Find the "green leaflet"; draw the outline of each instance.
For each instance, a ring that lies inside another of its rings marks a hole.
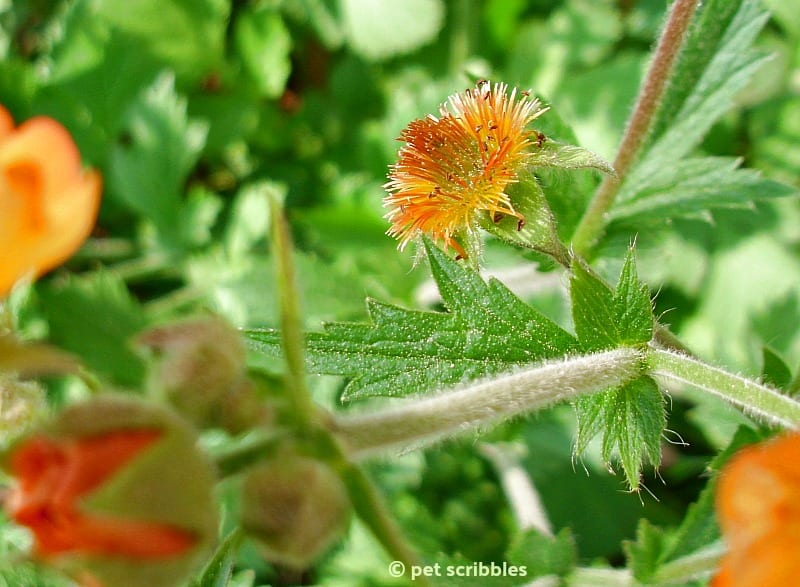
[[[433,275],[448,312],[428,312],[406,309],[369,300],[368,307],[371,324],[327,323],[323,332],[306,335],[306,358],[308,370],[313,373],[345,376],[351,379],[344,393],[345,400],[369,396],[403,396],[438,389],[464,381],[505,371],[517,366],[557,357],[578,349],[577,342],[570,334],[523,302],[496,280],[485,281],[475,272],[454,261],[428,241],[425,246]],[[273,357],[281,354],[279,332],[272,330],[251,330],[246,332],[253,348]]]
[[[576,452],[581,454],[593,437],[603,430],[602,457],[609,462],[615,454],[621,463],[628,485],[632,488],[638,487],[642,460],[657,464],[660,459],[660,438],[666,424],[662,395],[652,378],[643,376],[616,389],[579,398],[575,403],[578,416]],[[613,291],[579,260],[573,261],[573,275],[570,286],[574,324],[582,348],[588,352],[630,345],[637,346],[649,342],[653,329],[653,319],[649,293],[646,286],[639,282],[631,249],[624,263],[617,286]]]

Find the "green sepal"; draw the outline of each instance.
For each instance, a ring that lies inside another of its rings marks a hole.
[[[544,137],[540,147],[533,151],[528,161],[528,165],[532,168],[552,167],[566,169],[592,169],[616,177],[616,172],[611,164],[595,153],[587,149],[574,145],[557,142]]]
[[[555,221],[542,188],[532,173],[526,171],[519,175],[519,181],[507,188],[514,210],[523,216],[524,221],[514,216],[493,217],[487,213],[483,213],[479,219],[480,226],[489,233],[511,244],[536,250],[550,256],[563,263],[567,262],[568,255],[564,246],[558,238]]]

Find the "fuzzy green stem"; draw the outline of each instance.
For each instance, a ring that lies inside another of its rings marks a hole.
[[[570,357],[468,384],[462,388],[427,397],[411,399],[396,407],[370,413],[340,416],[334,423],[335,429],[345,446],[350,457],[357,459],[381,454],[387,451],[422,447],[454,435],[497,423],[502,420],[541,409],[557,402],[572,399],[583,394],[601,391],[624,383],[642,374],[643,353],[633,348],[620,348],[615,350],[587,355]]]
[[[389,514],[382,498],[375,486],[359,467],[355,465],[349,465],[341,473],[348,490],[353,506],[360,519],[365,523],[391,556],[404,564],[406,569],[421,565],[421,560],[413,549],[407,543],[400,529]],[[425,577],[417,577],[415,583],[425,586],[430,585]]]
[[[613,166],[616,172],[616,177],[606,177],[601,184],[583,216],[573,236],[572,242],[574,250],[579,254],[586,255],[605,228],[607,221],[607,214],[613,204],[621,184],[627,174],[647,136],[655,113],[660,103],[674,63],[681,49],[684,37],[696,8],[699,0],[675,0],[659,40],[651,66],[644,81],[632,114],[629,120]]]
[[[765,385],[709,365],[686,355],[665,349],[651,348],[648,355],[648,362],[652,370],[651,375],[663,383],[676,383],[685,384],[722,398],[740,408],[746,413],[768,422],[788,428],[800,428],[800,402]]]
[[[724,544],[718,541],[696,552],[661,565],[658,569],[646,583],[647,587],[662,587],[682,585],[708,576],[718,569],[720,559],[724,553]],[[637,581],[629,569],[620,569],[585,567],[579,567],[573,571],[565,581],[566,587],[643,587],[643,584]]]
[[[280,308],[282,345],[287,367],[287,380],[288,398],[292,405],[291,414],[299,428],[308,428],[315,419],[316,409],[306,384],[306,375],[304,363],[304,344],[301,326],[296,281],[292,256],[292,248],[288,225],[276,199],[270,199],[271,210],[274,254],[280,293]]]
[[[696,552],[662,565],[653,575],[651,583],[655,585],[682,585],[690,581],[706,577],[717,570],[721,559],[725,552],[725,547],[723,541],[717,541]]]
[[[474,0],[457,0],[450,8],[452,11],[451,23],[452,21],[452,29],[450,41],[450,49],[449,62],[451,73],[455,76],[461,74],[465,63],[469,56],[471,48],[472,27],[474,6]]]

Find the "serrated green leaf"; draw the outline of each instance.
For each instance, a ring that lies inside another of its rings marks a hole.
[[[697,111],[704,99],[712,110],[708,119],[697,120],[702,125],[697,136],[698,140],[716,120],[728,109],[735,94],[747,82],[745,77],[736,77],[736,73],[755,60],[760,61],[761,57],[750,50],[751,43],[765,21],[766,14],[758,1],[750,0],[709,0],[698,7],[671,75],[670,83],[665,92],[651,128],[650,139],[651,143],[663,136],[671,126]],[[705,94],[713,90],[719,93],[716,103],[712,103]],[[689,149],[697,141],[690,142]]]
[[[508,559],[517,565],[526,567],[526,579],[529,581],[538,577],[549,575],[564,576],[573,569],[577,561],[577,550],[574,537],[570,528],[564,528],[555,536],[546,536],[533,529],[529,530],[515,540],[507,554]]]
[[[663,396],[654,381],[648,377],[641,377],[617,389],[578,398],[574,403],[578,421],[575,446],[575,451],[578,455],[585,450],[592,438],[603,431],[602,458],[608,463],[617,458],[621,464],[629,487],[634,490],[639,484],[642,460],[657,466],[661,457],[660,442],[666,423]]]
[[[666,422],[662,395],[650,377],[641,377],[619,388],[598,394],[578,398],[574,403],[579,421],[575,449],[577,455],[584,451],[593,437],[603,431],[602,456],[608,463],[616,456],[621,463],[629,486],[634,489],[638,486],[642,460],[657,464],[660,460],[660,441]],[[614,292],[578,258],[573,261],[570,294],[572,301],[573,322],[582,348],[590,352],[624,345],[645,345],[652,337],[654,319],[648,288],[638,280],[632,249],[629,250]]]
[[[587,351],[614,348],[619,338],[615,316],[614,292],[603,282],[579,259],[574,258],[572,268],[572,276],[570,280],[570,295],[572,303],[573,320],[576,332],[583,348]]]
[[[621,345],[639,345],[647,343],[652,338],[653,322],[652,307],[647,286],[638,280],[632,248],[626,257],[616,290],[612,291],[580,258],[573,258],[570,292],[575,329],[582,346],[586,351],[609,349]]]
[[[183,185],[188,174],[194,166],[205,141],[207,125],[189,121],[186,112],[186,102],[175,93],[173,76],[165,74],[160,77],[138,97],[125,116],[124,126],[128,131],[128,138],[113,148],[108,176],[109,186],[115,195],[131,209],[152,220],[165,237],[174,234],[176,226],[180,226]]]
[[[627,566],[632,572],[635,579],[643,584],[649,583],[653,575],[657,571],[664,546],[664,536],[662,531],[653,525],[646,519],[642,519],[637,528],[636,541],[624,541],[623,546],[627,560]]]
[[[324,332],[306,334],[308,370],[313,373],[337,375],[352,378],[344,392],[345,400],[374,395],[401,396],[429,391],[550,358],[558,357],[577,349],[577,343],[571,335],[522,301],[496,280],[485,281],[474,271],[451,259],[434,245],[426,241],[425,249],[447,313],[414,311],[373,301],[367,302],[371,324],[332,323],[325,326]],[[273,357],[280,353],[279,333],[269,330],[252,330],[247,332],[253,348]]]
[[[379,60],[409,52],[435,39],[444,22],[444,6],[440,0],[407,0],[403,2],[386,2],[382,0],[340,0],[346,38],[354,51],[363,57],[372,60]]]
[[[625,345],[633,345],[647,343],[652,338],[654,321],[652,311],[652,303],[647,285],[639,280],[636,267],[633,248],[630,248],[626,256],[613,299],[618,336],[617,343]]]
[[[610,212],[612,220],[659,219],[687,216],[701,216],[708,207],[726,207],[747,205],[754,200],[785,195],[793,191],[773,181],[763,180],[753,171],[736,170],[740,162],[729,158],[705,158],[681,160],[692,151],[715,122],[731,107],[734,99],[765,60],[765,55],[751,48],[754,39],[769,17],[757,0],[712,0],[700,6],[691,27],[650,132],[647,148],[627,177]]]
[[[61,348],[80,357],[89,368],[118,384],[134,387],[141,383],[144,375],[143,363],[130,347],[130,339],[147,325],[141,308],[129,293],[123,281],[113,273],[99,272],[93,274],[54,283],[40,291],[43,306],[48,321],[50,340]]]
[[[617,202],[609,215],[612,220],[629,222],[646,220],[663,222],[667,218],[702,216],[705,211],[711,208],[749,207],[755,201],[787,196],[798,192],[795,188],[764,178],[756,171],[749,169],[739,169],[740,161],[732,158],[709,157],[688,159],[662,166],[646,176],[635,172],[620,191]]]
[[[262,95],[269,98],[276,98],[282,94],[291,71],[290,55],[292,40],[289,32],[280,14],[275,10],[263,7],[247,9],[237,17],[235,29],[235,41],[238,53],[248,74],[254,79]]]

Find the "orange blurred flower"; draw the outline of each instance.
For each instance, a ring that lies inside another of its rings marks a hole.
[[[717,510],[719,520],[729,551],[723,559],[720,572],[710,584],[714,587],[785,587],[796,584],[800,574],[800,433],[747,448],[738,453],[723,469],[717,491]]]
[[[79,152],[66,129],[53,119],[45,117],[32,118],[16,128],[9,113],[0,105],[0,297],[6,295],[17,280],[29,274],[37,276],[60,264],[73,254],[90,233],[98,213],[101,191],[101,178],[96,171],[83,171]]]
[[[506,191],[509,184],[517,182],[518,172],[525,163],[532,145],[541,140],[536,132],[525,127],[545,111],[537,100],[529,98],[524,91],[518,99],[516,88],[508,96],[506,84],[482,81],[474,88],[452,96],[440,108],[440,117],[430,116],[410,122],[398,138],[407,144],[400,150],[398,163],[390,167],[389,181],[385,186],[389,194],[383,201],[388,210],[386,217],[392,224],[387,233],[399,239],[401,251],[417,234],[424,233],[452,248],[462,257],[468,256],[456,239],[475,229],[478,212],[487,212],[493,218],[509,215],[517,218],[521,226],[524,222],[523,216],[516,212]]]
[[[168,524],[86,512],[82,508],[82,501],[111,481],[117,474],[163,436],[161,430],[141,429],[117,431],[89,437],[68,439],[57,441],[44,436],[33,437],[16,449],[10,457],[10,471],[19,481],[6,501],[6,509],[13,520],[28,527],[34,533],[37,556],[44,559],[66,553],[108,556],[122,556],[138,559],[157,559],[182,554],[196,544],[197,538],[191,533]]]

